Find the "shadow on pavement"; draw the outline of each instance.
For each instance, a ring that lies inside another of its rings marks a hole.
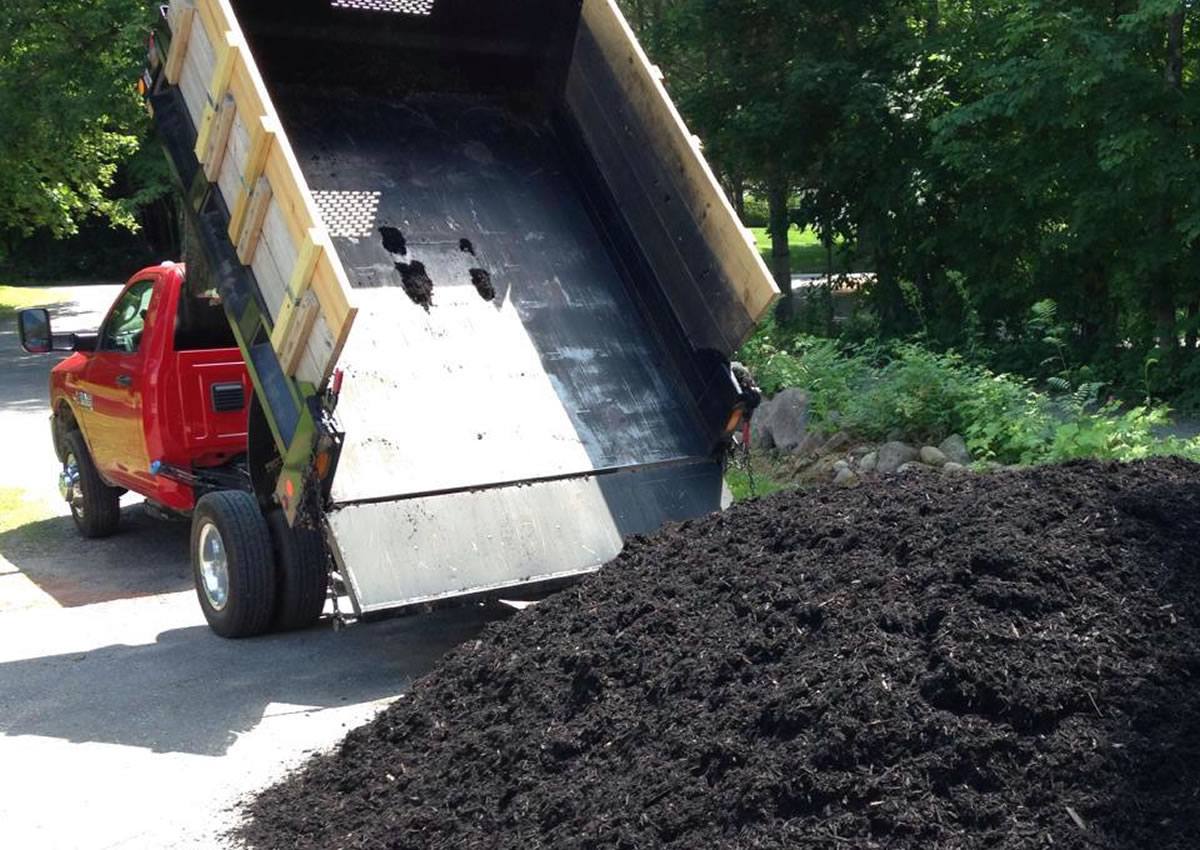
[[[123,508],[120,531],[111,538],[87,541],[79,536],[70,517],[63,516],[31,523],[0,535],[0,555],[16,569],[16,573],[0,571],[0,596],[5,593],[5,584],[23,575],[62,607],[70,608],[117,600],[189,590],[193,587],[188,552],[190,529],[188,523],[157,520],[147,515],[140,504]]]
[[[243,641],[223,640],[203,626],[164,631],[151,646],[110,645],[86,652],[57,655],[0,664],[0,734],[44,736],[74,742],[98,742],[145,748],[158,753],[174,752],[223,756],[241,735],[255,729],[272,702],[298,707],[330,708],[398,696],[452,647],[475,637],[486,624],[510,613],[496,605],[470,607],[357,626],[335,634],[328,620],[312,630]]]

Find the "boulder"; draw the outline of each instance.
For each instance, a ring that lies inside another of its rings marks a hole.
[[[966,445],[964,438],[960,435],[954,434],[944,440],[938,447],[940,451],[944,454],[948,461],[966,466],[972,463],[972,457]]]
[[[851,444],[852,440],[849,434],[843,431],[838,431],[823,444],[821,451],[824,454],[830,454],[842,452]]]
[[[839,460],[833,464],[833,468],[835,473],[840,472],[847,469],[852,469],[851,465],[847,461],[843,460]]]
[[[902,465],[915,461],[918,457],[918,450],[907,444],[898,441],[894,441],[885,444],[879,449],[876,468],[879,473],[888,474],[898,471]]]
[[[900,465],[895,472],[898,474],[906,474],[927,468],[918,461],[912,461]]]
[[[965,473],[970,471],[969,467],[962,464],[951,461],[945,464],[942,468],[943,472],[948,475]]]
[[[947,456],[939,449],[931,446],[926,446],[921,449],[919,455],[921,462],[929,466],[940,468],[944,466],[948,460]]]
[[[774,443],[779,450],[790,453],[795,451],[804,441],[808,433],[807,427],[809,419],[809,401],[806,393],[796,388],[790,388],[778,394],[773,400],[769,425]]]
[[[771,421],[775,403],[775,400],[767,400],[762,402],[752,415],[750,431],[750,443],[753,448],[768,451],[776,448],[771,427]]]
[[[860,482],[859,476],[851,469],[847,467],[838,471],[833,481],[835,486],[846,488],[857,486]]]
[[[810,431],[804,437],[799,444],[792,449],[790,453],[799,457],[811,457],[819,454],[822,447],[826,441],[825,437],[821,434],[814,431]]]
[[[878,464],[878,452],[872,451],[863,456],[859,462],[859,468],[861,472],[868,473],[875,472]]]

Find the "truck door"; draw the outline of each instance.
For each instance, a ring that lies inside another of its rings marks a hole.
[[[80,387],[84,392],[87,404],[80,402],[79,411],[96,465],[112,483],[134,488],[139,480],[149,480],[149,460],[142,420],[142,403],[147,371],[146,364],[149,349],[150,323],[160,286],[154,277],[133,281],[119,297],[103,325],[96,350],[81,378]]]

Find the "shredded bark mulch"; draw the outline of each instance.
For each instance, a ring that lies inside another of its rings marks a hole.
[[[379,718],[250,803],[238,837],[254,848],[932,848],[1200,848],[1200,467],[1174,458],[1127,465],[1086,462],[984,476],[901,475],[875,487],[780,494],[637,540],[600,574],[501,624],[454,652]]]

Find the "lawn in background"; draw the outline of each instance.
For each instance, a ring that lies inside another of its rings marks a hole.
[[[19,310],[28,307],[51,306],[62,301],[65,296],[60,290],[40,287],[21,287],[0,285],[0,319],[13,315]]]
[[[791,259],[791,269],[793,274],[825,274],[827,270],[827,253],[816,232],[810,228],[802,230],[793,224],[789,231],[789,248]],[[838,242],[835,246],[833,254],[833,273],[869,271],[857,257],[847,266],[846,259],[839,249],[843,243]],[[755,238],[758,249],[769,266],[771,261],[771,240],[765,227],[752,227],[751,230]]]

